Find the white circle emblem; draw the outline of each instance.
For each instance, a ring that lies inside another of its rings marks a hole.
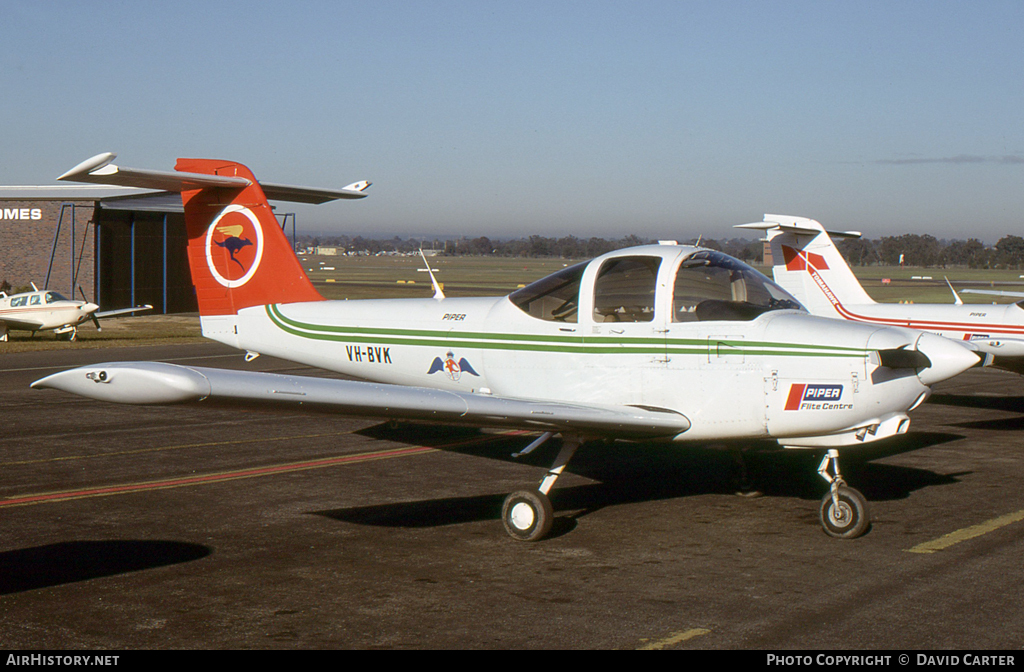
[[[260,264],[264,248],[263,232],[258,219],[251,210],[243,206],[233,204],[226,206],[208,227],[205,244],[205,250],[208,267],[214,278],[220,284],[228,288],[236,288],[245,285],[254,275]],[[232,280],[224,277],[217,269],[214,263],[212,255],[213,235],[220,221],[227,215],[236,212],[242,214],[253,224],[256,234],[256,247],[254,259],[251,266],[242,277]]]

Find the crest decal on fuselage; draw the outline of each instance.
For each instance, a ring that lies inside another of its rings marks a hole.
[[[467,373],[474,376],[480,376],[464,357],[456,362],[454,352],[448,351],[444,359],[440,357],[435,357],[430,366],[428,371],[428,375],[443,371],[448,378],[455,382],[459,381],[463,373]]]

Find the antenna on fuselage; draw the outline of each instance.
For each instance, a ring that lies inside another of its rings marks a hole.
[[[421,247],[419,252],[426,266],[426,269],[417,269],[419,270],[428,272],[434,289],[434,294],[433,298],[439,300],[446,298],[441,287],[435,277],[433,271],[437,269],[431,269],[430,265]]]

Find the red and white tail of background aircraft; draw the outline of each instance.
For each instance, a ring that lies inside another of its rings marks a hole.
[[[907,432],[909,411],[924,401],[932,385],[977,364],[977,354],[946,339],[904,328],[857,325],[809,315],[792,296],[752,268],[719,252],[671,243],[623,249],[562,270],[503,297],[449,298],[325,301],[305,275],[269,207],[267,197],[363,198],[365,181],[335,192],[260,184],[246,167],[231,161],[179,158],[175,172],[118,168],[107,153],[81,164],[61,178],[181,191],[189,241],[188,251],[204,336],[249,352],[269,355],[357,377],[360,381],[225,370],[150,362],[101,363],[58,373],[32,384],[120,403],[271,403],[322,408],[364,416],[525,429],[543,433],[519,454],[534,450],[554,434],[562,434],[562,448],[538,488],[511,493],[503,507],[503,524],[513,538],[536,541],[549,531],[554,513],[548,494],[579,445],[591,438],[704,443],[730,439],[775,439],[780,446],[824,452],[819,472],[831,486],[820,507],[822,526],[833,537],[856,537],[868,530],[869,518],[864,496],[844,483],[838,472],[838,450]]]
[[[816,220],[798,217],[766,214],[763,222],[740,225],[736,228],[764,229],[771,246],[774,280],[795,296],[813,314],[881,326],[901,326],[937,334],[962,343],[982,356],[985,364],[1024,374],[1024,302],[997,304],[930,304],[926,303],[898,304],[877,303],[869,297],[834,244],[832,237],[860,237],[860,232],[829,232]],[[1024,297],[1019,293],[974,290],[961,291]]]
[[[101,329],[99,319],[153,309],[150,305],[98,312],[99,306],[93,302],[68,299],[56,291],[38,289],[33,283],[33,291],[9,295],[0,291],[0,342],[8,342],[9,330],[31,331],[33,335],[39,331],[53,330],[58,338],[74,342],[77,334],[77,327],[84,322],[91,319],[97,328]]]

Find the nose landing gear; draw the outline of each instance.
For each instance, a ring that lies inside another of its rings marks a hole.
[[[870,526],[870,517],[866,500],[860,492],[846,485],[841,476],[838,463],[838,450],[829,449],[819,466],[818,472],[830,485],[830,491],[822,500],[820,510],[821,523],[826,534],[837,538],[852,539],[863,535]],[[835,475],[830,474],[830,465]]]

